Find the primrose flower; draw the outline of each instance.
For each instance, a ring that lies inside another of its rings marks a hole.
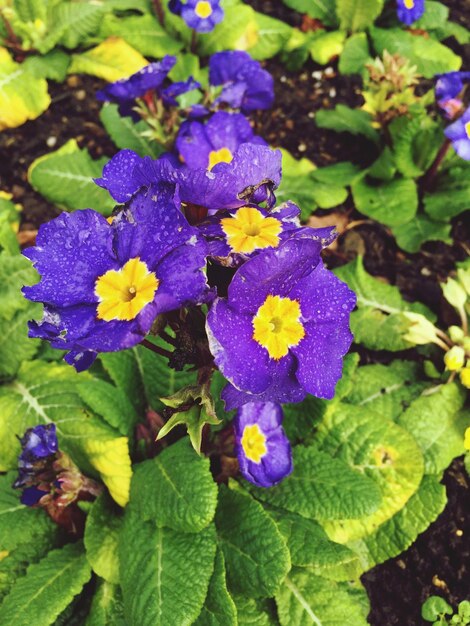
[[[406,25],[410,26],[414,22],[421,18],[424,13],[425,9],[425,4],[424,0],[397,0],[397,16],[400,21]]]
[[[470,389],[470,361],[467,361],[466,367],[463,368],[460,372],[460,379],[462,384],[465,388]],[[466,430],[468,431],[465,437],[467,437],[466,441],[468,441],[467,448],[470,449],[470,428]]]
[[[24,253],[34,264],[41,275],[39,284],[24,288],[23,292],[28,299],[45,303],[43,321],[30,323],[30,336],[48,340],[54,348],[70,350],[64,359],[79,371],[88,368],[95,358],[97,352],[123,350],[141,342],[150,329],[157,315],[189,305],[202,303],[207,298],[207,286],[204,273],[206,248],[196,229],[191,227],[174,203],[171,194],[151,186],[147,191],[141,192],[110,223],[101,215],[89,209],[63,215],[40,227],[35,247],[27,249]]]
[[[342,358],[353,340],[349,328],[349,315],[356,302],[355,294],[323,266],[320,258],[321,242],[303,238],[289,240],[279,247],[263,251],[249,260],[237,270],[228,288],[228,297],[215,299],[208,314],[206,326],[210,348],[217,366],[235,390],[243,393],[224,397],[227,407],[233,408],[249,401],[297,402],[303,399],[307,392],[322,398],[331,399],[342,370]]]
[[[461,93],[464,87],[464,83],[470,80],[470,72],[460,72],[456,71],[443,74],[436,75],[435,93],[437,105],[444,111],[447,118],[452,120],[463,109],[463,101],[458,97]]]
[[[460,346],[454,346],[445,353],[444,358],[446,369],[452,372],[459,372],[463,368],[465,361],[465,350]]]
[[[238,459],[241,473],[245,479],[260,487],[270,487],[277,484],[293,471],[292,456],[290,443],[282,427],[283,414],[280,405],[272,402],[250,402],[240,408],[233,422],[235,433],[235,449]]]
[[[179,8],[179,13],[189,27],[200,33],[207,33],[213,30],[216,25],[222,21],[224,14],[223,10],[220,5],[220,0],[188,0]]]
[[[248,53],[243,51],[225,51],[214,54],[209,60],[209,83],[214,86],[222,86],[222,92],[216,100],[216,104],[226,103],[233,108],[240,109],[243,114],[258,109],[267,109],[272,106],[274,98],[274,82],[272,76],[266,71],[262,69],[260,63],[252,59]]]
[[[444,130],[446,137],[451,140],[453,146],[458,155],[465,160],[470,160],[470,106],[462,116]]]
[[[22,451],[19,458],[21,464],[26,465],[56,453],[58,449],[58,443],[55,424],[51,424],[41,425],[28,429],[20,440]]]
[[[287,202],[269,211],[256,205],[246,205],[240,208],[229,211],[220,211],[198,226],[208,242],[209,255],[230,266],[238,265],[249,257],[267,248],[275,248],[291,237],[306,237],[321,242],[323,248],[328,245],[336,238],[336,231],[334,227],[315,229],[301,226],[299,218],[300,210],[298,206],[291,202]]]
[[[204,168],[210,171],[219,163],[230,163],[239,147],[242,143],[253,143],[266,146],[266,142],[262,138],[255,135],[250,124],[244,115],[237,113],[229,113],[221,111],[216,113],[204,124],[198,121],[188,121],[183,123],[176,139],[176,147],[185,164],[192,169]]]
[[[119,80],[106,86],[103,90],[97,91],[96,96],[98,100],[113,102],[119,104],[119,111],[122,116],[131,116],[135,121],[140,118],[133,110],[137,98],[145,96],[148,92],[155,91],[165,104],[173,106],[178,105],[174,97],[201,87],[191,76],[187,81],[177,82],[162,89],[164,81],[176,62],[176,56],[167,55],[161,61],[148,64],[128,78]]]

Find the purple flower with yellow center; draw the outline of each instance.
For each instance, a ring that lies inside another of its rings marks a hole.
[[[283,414],[280,405],[272,402],[249,402],[240,408],[233,422],[235,433],[235,450],[238,458],[240,470],[245,479],[260,487],[270,487],[277,484],[293,471],[292,456],[290,443],[282,427]]]
[[[470,78],[470,72],[456,72],[458,71],[436,75],[435,95],[437,104],[445,113],[447,118],[454,119],[463,107],[463,102],[459,97],[463,90],[465,84]]]
[[[262,138],[255,135],[250,124],[244,115],[236,113],[229,113],[220,111],[214,114],[205,124],[198,121],[189,121],[182,124],[176,140],[176,147],[182,159],[187,166],[193,169],[204,168],[210,171],[219,163],[230,163],[241,144],[246,143],[252,143],[266,146],[266,142]]]
[[[189,27],[198,32],[207,33],[213,30],[216,25],[222,21],[224,14],[223,10],[220,5],[220,0],[187,0],[180,8],[179,13]]]
[[[252,59],[248,53],[243,51],[225,51],[214,54],[209,60],[209,81],[212,86],[222,86],[222,92],[216,100],[216,104],[224,103],[245,113],[258,109],[267,109],[272,106],[274,98],[274,82],[272,77],[267,71],[262,69],[260,63]]]
[[[470,106],[459,119],[447,127],[444,132],[447,138],[451,140],[453,146],[458,155],[465,160],[470,160]]]
[[[54,348],[70,350],[64,359],[80,371],[90,366],[98,352],[115,351],[129,348],[142,341],[157,315],[189,305],[200,304],[206,300],[208,290],[204,273],[206,246],[196,229],[191,227],[174,203],[172,194],[154,186],[136,195],[132,202],[115,217],[111,224],[101,215],[89,209],[62,215],[41,227],[35,247],[27,249],[24,253],[32,261],[41,275],[39,284],[22,289],[28,299],[45,303],[43,321],[30,323],[30,336],[48,340]]]
[[[237,265],[253,254],[268,248],[276,248],[284,241],[291,237],[306,237],[321,242],[323,247],[328,245],[335,239],[336,231],[334,227],[315,229],[301,226],[299,218],[300,210],[298,206],[291,202],[287,202],[269,211],[256,205],[247,205],[237,209],[224,212],[220,211],[214,216],[209,218],[198,226],[208,242],[209,256],[227,260],[223,264],[230,265]]]
[[[233,388],[246,395],[244,401],[270,401],[297,402],[303,399],[307,392],[319,397],[331,399],[342,370],[342,358],[349,348],[352,338],[349,328],[349,315],[356,302],[355,294],[323,266],[320,257],[322,242],[296,237],[278,247],[263,251],[250,259],[237,270],[228,288],[228,298],[215,298],[208,315],[206,328],[214,361]],[[231,408],[237,405],[241,397],[231,401]]]
[[[421,18],[424,13],[425,9],[425,4],[424,0],[397,0],[397,16],[400,21],[406,25],[410,25],[414,22]]]

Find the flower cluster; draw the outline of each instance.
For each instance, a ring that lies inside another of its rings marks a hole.
[[[459,156],[466,160],[470,160],[470,107],[464,110],[464,102],[462,98],[466,83],[470,82],[470,72],[461,72],[456,71],[448,73],[436,75],[435,91],[436,103],[439,108],[443,111],[445,117],[453,122],[444,131],[445,135],[452,145]]]
[[[217,367],[228,382],[221,395],[228,409],[238,409],[235,425],[235,446],[243,476],[264,488],[277,483],[292,470],[290,447],[281,427],[282,415],[280,403],[301,401],[308,393],[331,399],[342,370],[342,359],[352,342],[348,317],[355,305],[355,294],[322,264],[321,251],[335,239],[334,228],[315,229],[300,225],[300,209],[290,201],[276,207],[275,191],[281,180],[281,152],[270,148],[254,132],[243,113],[272,103],[272,78],[245,53],[229,52],[212,56],[209,68],[211,84],[222,87],[214,106],[227,105],[238,111],[217,111],[205,120],[188,119],[181,127],[176,140],[176,152],[163,154],[157,161],[128,150],[121,151],[105,166],[102,177],[96,180],[119,204],[110,220],[90,209],[62,215],[39,229],[36,246],[25,251],[41,275],[40,283],[23,289],[27,298],[45,304],[42,322],[30,322],[30,336],[49,340],[52,346],[69,351],[64,359],[79,371],[89,368],[99,352],[123,350],[142,342],[149,333],[159,334],[169,325],[177,338],[172,364],[197,367],[206,389],[208,373]],[[153,89],[159,89],[169,65],[164,59],[160,68],[130,79],[129,86],[119,85],[126,102],[148,87],[147,78],[156,74]],[[173,413],[191,412],[186,400],[182,408],[172,406]],[[178,344],[183,323],[185,341]],[[191,398],[201,396],[197,387]]]

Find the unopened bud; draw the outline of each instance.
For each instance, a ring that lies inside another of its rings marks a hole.
[[[452,372],[456,371],[457,372],[461,370],[464,365],[465,361],[465,353],[464,349],[460,346],[454,346],[449,350],[448,350],[444,356],[444,361],[447,369]]]
[[[436,332],[436,327],[428,320],[422,314],[409,312],[406,312],[402,314],[411,324],[407,332],[404,336],[404,339],[409,342],[416,345],[424,345],[435,341],[437,337]]]
[[[463,330],[460,326],[453,325],[448,328],[448,333],[451,340],[455,343],[461,343],[464,339],[465,335]]]
[[[470,389],[470,362],[468,362],[466,367],[461,370],[460,373],[460,379],[462,384],[465,388]],[[468,430],[467,428],[469,435],[469,445],[470,443],[470,428]],[[470,449],[470,445],[469,448],[467,449]]]
[[[449,278],[447,282],[442,285],[443,294],[446,300],[454,307],[460,310],[463,308],[467,299],[467,294],[464,288],[460,283],[453,279]]]
[[[464,268],[462,267],[457,270],[457,276],[459,281],[464,288],[468,296],[470,296],[470,268]]]

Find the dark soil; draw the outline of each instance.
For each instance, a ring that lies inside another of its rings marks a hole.
[[[372,602],[371,626],[415,626],[424,624],[420,617],[420,605],[429,595],[440,594],[454,605],[469,595],[470,523],[466,505],[470,486],[461,461],[456,461],[444,476],[449,502],[444,512],[407,552],[368,572],[363,578]],[[371,145],[362,138],[317,128],[314,121],[316,111],[343,103],[353,107],[361,105],[360,78],[338,76],[333,62],[330,68],[321,68],[310,60],[297,72],[286,70],[277,58],[265,63],[275,79],[276,98],[274,110],[259,113],[255,119],[256,131],[273,145],[287,148],[296,158],[307,157],[320,166],[348,160],[364,167],[378,156]],[[106,134],[99,119],[100,105],[93,96],[103,82],[87,76],[71,76],[64,85],[49,82],[52,105],[41,117],[18,128],[0,133],[0,189],[12,192],[14,201],[24,206],[22,227],[25,231],[37,229],[42,224],[60,213],[31,188],[27,180],[27,169],[36,158],[58,148],[71,138],[75,138],[81,147],[87,147],[94,158],[113,155],[117,150]],[[420,253],[411,255],[399,250],[389,230],[380,224],[367,220],[354,211],[350,200],[341,208],[318,214],[336,214],[350,223],[334,249],[327,251],[326,261],[330,267],[340,265],[363,253],[367,271],[399,287],[406,298],[423,302],[432,308],[446,326],[454,321],[452,309],[443,301],[438,282],[446,279],[455,267],[456,262],[465,258],[470,250],[470,211],[453,220],[453,246],[435,242],[426,243]],[[302,25],[302,15],[285,7],[280,0],[249,0],[249,4],[261,12],[277,17],[294,26]],[[452,19],[470,28],[470,2],[466,0],[446,0]],[[470,56],[453,40],[452,47],[470,61]],[[380,357],[369,354],[366,358],[370,361]]]

